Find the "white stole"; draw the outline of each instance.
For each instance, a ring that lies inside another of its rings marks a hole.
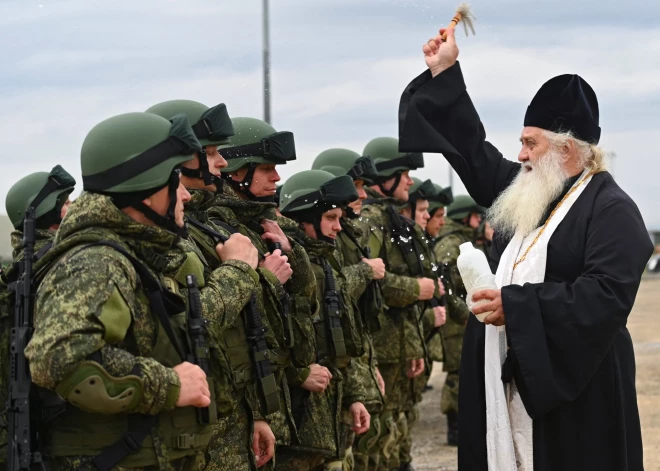
[[[501,380],[502,366],[506,357],[506,333],[505,326],[499,327],[485,325],[485,383],[487,430],[486,434],[488,465],[489,471],[533,471],[533,422],[527,413],[513,380],[507,387]],[[514,270],[514,265],[531,244],[542,228],[538,228],[526,236],[517,233],[508,245],[501,258],[496,275],[496,281],[498,288],[512,284],[521,285],[528,283],[543,283],[545,278],[548,243],[554,232],[591,180],[591,176],[585,179],[589,172],[585,171],[573,186],[580,185],[563,203],[552,217],[543,233],[527,255],[524,261]]]

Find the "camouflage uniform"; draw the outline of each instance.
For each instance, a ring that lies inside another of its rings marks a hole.
[[[84,246],[99,241],[112,241],[137,258],[179,300],[185,299],[184,279],[187,274],[197,275],[202,293],[201,297],[205,314],[218,312],[219,305],[228,310],[227,297],[236,295],[228,290],[240,278],[239,288],[250,292],[254,283],[249,266],[237,264],[224,271],[218,270],[205,281],[199,257],[179,243],[178,236],[162,229],[137,223],[118,209],[107,196],[84,192],[71,207],[67,218],[60,227],[53,247],[46,257],[54,262],[39,288],[35,313],[35,333],[26,351],[34,383],[65,397],[75,405],[67,388],[76,382],[72,377],[90,358],[115,378],[130,377],[141,383],[142,395],[120,409],[132,413],[129,418],[142,414],[162,416],[159,426],[154,427],[137,452],[126,457],[120,464],[124,468],[150,468],[198,469],[202,459],[201,451],[211,436],[211,427],[198,425],[193,408],[176,408],[180,384],[178,375],[171,369],[182,360],[166,352],[161,334],[134,267],[125,256],[113,248],[105,246]],[[101,415],[68,405],[62,415],[50,424],[46,438],[46,448],[53,458],[54,469],[71,469],[77,466],[87,467],[91,459],[120,436],[122,425],[117,430],[117,415]],[[171,433],[169,421],[190,434],[192,446],[166,439]],[[185,314],[171,317],[173,324],[185,321]],[[211,325],[222,317],[209,316]],[[76,431],[85,424],[87,435]],[[155,356],[165,358],[161,363]]]
[[[365,401],[364,383],[361,377],[362,370],[351,366],[354,358],[333,356],[329,338],[325,335],[326,308],[324,303],[320,303],[319,310],[310,313],[313,317],[316,332],[319,363],[327,367],[334,377],[323,394],[310,393],[299,387],[291,389],[297,406],[294,412],[301,443],[282,450],[284,455],[277,467],[277,471],[305,471],[317,468],[334,471],[342,469],[342,462],[351,448],[355,434],[351,431],[352,417],[348,410],[352,404]],[[361,296],[372,277],[372,269],[366,264],[341,269],[334,246],[324,241],[310,238],[301,231],[288,225],[287,234],[302,243],[310,258],[315,275],[317,299],[325,299],[326,283],[323,266],[327,263],[331,265],[337,291],[341,294],[343,311],[341,315],[347,354],[351,355],[349,344],[363,350],[363,337],[360,319],[356,317],[356,300]]]
[[[364,327],[365,353],[362,357],[353,359],[349,368],[354,368],[359,371],[356,375],[365,391],[365,399],[364,404],[371,416],[371,426],[368,432],[356,437],[352,454],[345,462],[345,470],[365,471],[377,468],[380,456],[377,444],[381,432],[380,415],[382,411],[384,398],[379,387],[376,373],[378,365],[372,338],[372,332],[379,330],[383,308],[380,285],[372,286],[367,284],[367,291],[361,295],[358,301],[362,323]],[[358,243],[363,237],[362,231],[350,218],[342,218],[341,222],[342,230],[339,234],[336,241],[337,248],[336,255],[349,284],[352,271],[361,271],[364,265],[361,261],[364,255]],[[366,282],[372,284],[378,283],[369,277]]]
[[[386,211],[386,206],[395,204],[396,200],[384,197],[372,189],[367,189],[367,193],[373,202],[361,210],[360,224],[365,235],[363,245],[370,247],[372,256],[380,256],[385,261],[387,273],[381,282],[384,301],[387,308],[383,317],[380,331],[374,333],[373,338],[380,371],[386,386],[384,412],[381,418],[381,425],[384,429],[381,441],[382,455],[378,469],[399,468],[399,450],[401,441],[407,433],[407,422],[406,413],[409,408],[407,399],[413,382],[406,376],[408,365],[411,360],[425,357],[425,348],[417,298],[420,290],[419,284],[410,272],[398,243],[392,236],[390,217]]]
[[[291,399],[289,393],[289,381],[294,385],[302,384],[309,374],[308,366],[314,363],[315,346],[311,321],[308,314],[310,306],[316,306],[316,291],[315,280],[308,257],[303,248],[294,241],[291,241],[292,251],[286,254],[294,273],[284,287],[269,270],[259,268],[260,283],[264,298],[264,324],[267,328],[267,342],[272,354],[271,362],[277,364],[277,378],[281,393],[280,402],[280,411],[268,418],[271,428],[277,439],[277,446],[289,445],[293,440],[297,440],[295,426],[291,413]],[[213,204],[207,210],[207,221],[228,235],[226,227],[230,227],[248,237],[261,253],[270,252],[266,241],[261,238],[263,230],[259,223],[264,219],[277,221],[281,225],[290,223],[284,218],[276,216],[274,203],[261,202],[241,199],[231,187],[225,184],[221,193],[216,194]],[[292,327],[292,335],[295,348],[288,348],[287,343],[287,320],[282,317],[285,307],[282,303],[287,297],[290,301],[290,319]]]
[[[435,314],[433,310],[433,305],[441,305],[441,298],[437,288],[433,304],[429,301],[419,302],[422,327],[426,347],[425,370],[421,375],[413,379],[409,393],[407,406],[408,434],[402,438],[400,453],[401,463],[408,463],[412,462],[411,452],[412,448],[412,428],[419,417],[418,405],[422,400],[422,394],[425,389],[433,369],[433,362],[439,362],[444,360],[442,335],[440,329],[435,327]],[[423,276],[438,281],[440,275],[440,271],[433,252],[430,240],[420,226],[409,220],[416,244],[422,255],[421,259],[424,270]]]
[[[8,356],[10,337],[10,330],[14,322],[14,305],[12,301],[13,297],[8,290],[10,283],[15,282],[18,275],[16,267],[12,265],[7,270],[3,270],[0,275],[0,365],[3,365],[0,378],[0,404],[6,404],[8,398],[9,378],[9,360]],[[35,234],[35,254],[41,254],[49,247],[55,236],[55,231],[50,230],[36,229]],[[23,235],[21,231],[13,231],[11,235],[11,243],[13,250],[13,262],[20,262],[23,258],[23,245],[22,241]],[[7,429],[3,426],[0,430],[0,443],[7,444]],[[0,470],[6,469],[6,453],[1,453],[0,458]],[[2,412],[2,420],[7,421],[6,412]]]
[[[443,413],[457,417],[458,409],[459,370],[463,337],[469,313],[465,300],[466,292],[456,265],[457,258],[460,252],[459,247],[464,242],[472,241],[474,230],[446,218],[446,223],[442,228],[435,242],[434,249],[435,256],[443,271],[446,284],[447,314],[447,320],[442,329],[444,344],[444,356],[443,371],[448,372],[442,393],[441,408]]]
[[[225,365],[226,374],[230,376],[229,390],[223,392],[221,397],[233,398],[235,406],[231,408],[228,417],[220,419],[215,431],[209,451],[210,459],[206,470],[250,470],[256,467],[252,449],[252,439],[254,420],[267,420],[276,425],[281,445],[290,439],[286,413],[287,395],[285,389],[278,392],[281,410],[265,417],[264,406],[259,398],[258,385],[253,367],[246,370],[244,365],[232,364],[234,357],[245,353],[245,347],[249,347],[245,331],[245,316],[238,316],[225,326],[225,332],[217,332],[217,346],[222,352],[219,357],[228,359]],[[205,225],[224,237],[230,237],[235,230],[230,231],[227,225],[215,224],[209,217],[208,211],[212,208],[217,207],[212,213],[214,218],[220,212],[231,221],[231,209],[222,207],[228,195],[235,197],[232,189],[228,187],[224,192],[213,193],[203,190],[191,190],[191,201],[186,204],[186,214]],[[255,292],[261,313],[271,310],[271,316],[263,316],[262,320],[267,331],[268,345],[273,348],[273,360],[282,356],[275,351],[285,351],[279,347],[278,340],[268,334],[274,332],[269,323],[280,310],[280,299],[276,297],[276,286],[280,289],[278,280],[266,268],[256,268],[259,279],[259,287]],[[220,261],[215,251],[215,241],[189,224],[192,239],[196,241],[208,263],[212,266],[220,266]],[[280,384],[284,387],[283,368],[286,364],[273,363],[272,367],[279,370]],[[244,379],[245,374],[250,374],[250,379]],[[265,466],[272,467],[272,462]]]

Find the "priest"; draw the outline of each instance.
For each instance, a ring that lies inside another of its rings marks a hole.
[[[520,138],[521,148],[517,163],[506,159],[486,138],[484,128],[469,96],[462,74],[452,28],[431,39],[423,48],[428,69],[408,85],[401,99],[399,114],[400,150],[404,152],[436,152],[445,156],[477,203],[490,208],[488,216],[496,232],[497,289],[476,292],[471,301],[486,301],[472,308],[475,314],[491,312],[483,324],[470,315],[463,346],[459,407],[459,470],[523,471],[588,470],[634,471],[643,469],[641,434],[635,387],[635,363],[633,345],[626,324],[634,303],[644,268],[653,248],[637,206],[607,172],[603,151],[598,146],[601,134],[597,97],[590,85],[578,75],[560,75],[549,80],[537,92],[527,109]]]

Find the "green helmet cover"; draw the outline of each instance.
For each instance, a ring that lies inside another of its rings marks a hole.
[[[483,214],[485,212],[485,208],[477,204],[474,199],[467,195],[460,195],[455,197],[452,203],[447,208],[447,216],[456,221],[461,221],[473,213]]]
[[[233,127],[235,134],[230,138],[230,142],[219,147],[220,152],[228,162],[228,166],[223,169],[223,173],[231,173],[250,165],[269,164],[283,164],[296,159],[294,135],[290,132],[278,132],[267,123],[259,119],[244,117],[232,118]]]
[[[372,159],[367,156],[361,156],[357,153],[347,149],[333,148],[323,152],[316,157],[311,169],[324,170],[336,176],[349,175],[354,180],[362,180],[370,184],[377,178],[377,172]]]
[[[128,193],[161,188],[167,184],[174,169],[183,163],[192,159],[195,152],[200,152],[202,148],[193,131],[185,115],[180,114],[167,119],[152,113],[141,113],[137,112],[119,115],[102,121],[89,132],[84,141],[81,152],[81,165],[84,189],[89,192],[108,193]]]
[[[453,195],[452,188],[448,187],[443,189],[440,185],[433,183],[436,191],[436,196],[429,199],[429,207],[428,211],[432,217],[434,213],[437,209],[443,208],[447,206],[453,202]]]
[[[76,183],[74,178],[58,165],[50,172],[38,172],[27,175],[15,183],[9,190],[6,197],[5,205],[7,213],[14,228],[21,230],[24,221],[26,210],[46,185],[50,178],[56,178],[58,182],[57,187],[50,191],[47,195],[35,209],[35,220],[55,210],[59,211],[74,188]]]
[[[381,137],[371,140],[364,148],[363,155],[372,157],[381,181],[394,177],[398,173],[408,170],[415,170],[424,167],[424,161],[423,154],[419,153],[402,153],[398,151],[399,144],[398,139],[387,137]]]
[[[413,184],[409,189],[409,202],[411,202],[423,199],[424,200],[430,200],[433,198],[437,197],[437,190],[429,178],[423,182],[418,178],[412,176]]]
[[[296,214],[309,213],[311,209],[318,208],[322,213],[336,207],[342,208],[359,198],[352,179],[347,175],[336,176],[329,172],[321,170],[307,170],[296,174],[289,178],[283,186],[280,198],[280,211],[284,214],[289,215],[296,220]]]
[[[187,118],[197,138],[202,146],[223,145],[229,143],[229,138],[234,135],[233,125],[227,111],[226,105],[221,103],[211,108],[198,102],[187,100],[173,100],[156,104],[145,111],[169,119],[178,114],[184,114]]]

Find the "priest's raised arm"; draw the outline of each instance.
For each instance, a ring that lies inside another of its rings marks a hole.
[[[509,185],[520,169],[520,164],[505,159],[495,146],[486,140],[486,134],[478,114],[467,91],[459,62],[456,62],[445,69],[428,64],[430,68],[413,80],[406,88],[401,98],[399,110],[399,128],[400,150],[407,152],[425,152],[442,153],[458,174],[470,194],[478,204],[488,207],[501,191]],[[448,43],[453,40],[453,34],[448,34]],[[427,64],[431,61],[427,58]]]

